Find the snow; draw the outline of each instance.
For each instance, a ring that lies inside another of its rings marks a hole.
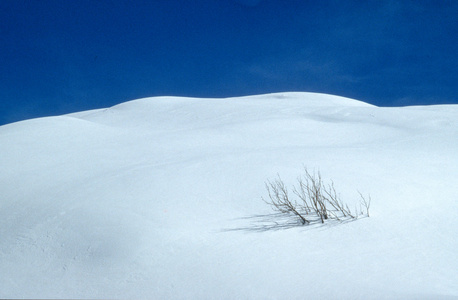
[[[225,99],[209,99],[166,97],[144,98],[103,109],[13,123],[0,127],[0,298],[106,298],[181,299],[458,299],[458,183],[458,105],[383,108],[346,98],[316,93],[280,93]],[[271,226],[265,231],[257,230],[258,215],[268,215],[260,221],[269,223],[282,222],[260,198],[266,196],[265,181],[279,175],[291,186],[304,167],[321,171],[324,180],[333,180],[344,201],[351,205],[359,200],[357,191],[371,195],[370,217],[351,222],[284,228]]]

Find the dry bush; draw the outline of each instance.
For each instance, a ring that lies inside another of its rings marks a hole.
[[[278,174],[278,178],[273,181],[268,181],[266,184],[266,188],[268,192],[270,201],[266,201],[263,199],[266,203],[272,206],[274,210],[279,212],[288,214],[292,214],[298,217],[303,224],[310,223],[304,216],[304,212],[299,212],[300,206],[295,202],[291,202],[290,198],[288,194],[288,191],[284,183]]]
[[[286,186],[278,174],[278,179],[266,181],[266,188],[268,192],[269,199],[263,201],[270,205],[274,211],[285,214],[289,214],[298,218],[303,225],[317,221],[323,223],[327,220],[333,220],[342,221],[348,219],[356,219],[360,216],[365,216],[369,217],[369,211],[371,200],[370,195],[367,199],[359,192],[361,198],[359,208],[352,209],[342,201],[337,193],[333,182],[326,185],[323,181],[319,171],[311,173],[304,167],[305,173],[297,179],[297,186],[293,186],[292,191],[299,201],[292,199]]]

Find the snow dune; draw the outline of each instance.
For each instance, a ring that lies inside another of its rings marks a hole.
[[[165,299],[458,299],[458,105],[381,108],[348,98],[312,93],[280,93],[275,94],[223,99],[160,97],[135,100],[109,108],[14,123],[0,126],[0,298],[130,298]],[[321,226],[302,226],[286,229],[272,227],[260,232],[258,215],[268,215],[260,221],[270,225],[282,221],[270,215],[272,211],[260,200],[267,195],[263,183],[279,174],[289,186],[301,172],[304,165],[311,169],[319,169],[325,180],[333,180],[344,201],[352,204],[358,202],[357,190],[372,196],[371,217],[351,222]]]

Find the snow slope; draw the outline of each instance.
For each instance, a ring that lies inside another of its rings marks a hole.
[[[205,99],[166,97],[148,98],[127,102],[110,108],[18,122],[0,127],[0,298],[130,298],[165,299],[458,299],[458,105],[381,108],[348,98],[312,93],[282,93],[226,99]],[[341,224],[307,226],[284,229],[272,226],[262,232],[258,224],[282,222],[273,216],[257,217],[273,212],[260,200],[267,195],[263,183],[279,174],[287,184],[293,184],[304,166],[320,170],[325,180],[332,179],[343,199],[352,205],[358,198],[357,190],[372,196],[371,217]]]

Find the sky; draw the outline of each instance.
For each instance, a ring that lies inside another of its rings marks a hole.
[[[63,0],[0,0],[0,125],[27,119],[106,107],[130,100],[153,96],[226,97],[292,91],[328,93],[357,99],[379,106],[396,106],[458,103],[458,1],[450,0],[420,1],[388,1],[226,0],[98,0],[67,1]]]

